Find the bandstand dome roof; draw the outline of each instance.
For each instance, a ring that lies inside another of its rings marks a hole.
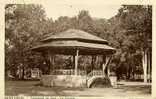
[[[55,53],[62,54],[71,54],[75,53],[75,49],[79,49],[80,50],[80,54],[99,54],[110,53],[114,53],[115,51],[116,50],[112,47],[108,45],[108,41],[96,36],[81,30],[74,29],[70,29],[65,31],[53,34],[47,37],[42,40],[41,41],[39,45],[33,47],[32,50],[40,52],[49,50]]]

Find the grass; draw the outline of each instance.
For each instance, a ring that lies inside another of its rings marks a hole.
[[[69,96],[150,96],[151,92],[151,86],[149,85],[138,85],[140,84],[133,85],[129,85],[121,84],[116,88],[75,88],[57,87],[47,87],[41,86],[39,85],[39,81],[6,81],[5,84],[5,95],[10,95],[8,96],[17,95],[35,96]]]

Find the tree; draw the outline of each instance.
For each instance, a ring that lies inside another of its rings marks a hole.
[[[28,66],[33,65],[32,62],[32,57],[35,57],[30,50],[31,47],[40,39],[41,35],[43,35],[45,29],[43,27],[44,24],[42,23],[45,23],[45,14],[44,10],[41,5],[21,5],[19,4],[15,5],[6,5],[5,10],[6,11],[5,16],[6,16],[5,23],[5,31],[6,29],[5,36],[5,46],[6,52],[5,50],[6,59],[5,63],[6,65],[6,69],[15,68],[16,71],[18,66],[19,67],[22,68],[23,74],[22,73],[22,78],[24,78],[24,71]],[[39,60],[42,58],[33,58]]]
[[[135,5],[134,6],[130,5],[123,5],[119,10],[118,14],[114,17],[109,20],[111,25],[110,25],[111,27],[109,31],[110,31],[110,35],[113,35],[108,37],[111,37],[109,38],[112,43],[112,45],[117,46],[115,47],[119,49],[116,54],[117,55],[116,58],[118,58],[124,54],[125,53],[124,57],[127,64],[127,70],[128,74],[127,76],[129,80],[130,76],[129,76],[134,70],[132,69],[135,69],[134,62],[137,62],[133,60],[136,56],[134,55],[139,54],[140,54],[145,51],[146,48],[148,48],[148,40],[151,39],[152,35],[152,10],[151,6]],[[141,62],[141,60],[138,61],[140,62],[136,65],[139,65]],[[137,53],[138,52],[140,53]]]

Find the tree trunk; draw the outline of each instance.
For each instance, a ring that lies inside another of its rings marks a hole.
[[[144,82],[147,83],[147,55],[146,51],[144,51],[142,57],[143,55],[142,62],[143,66],[144,78]]]
[[[21,79],[24,80],[24,78],[25,72],[24,74],[25,70],[23,65],[22,70],[22,75]]]

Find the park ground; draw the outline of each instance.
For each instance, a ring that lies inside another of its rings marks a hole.
[[[39,85],[39,81],[6,81],[5,84],[5,95],[10,96],[15,96],[13,95],[20,96],[81,96],[85,97],[94,96],[98,97],[111,96],[151,96],[151,84],[147,83],[146,84],[142,82],[128,82],[122,81],[117,83],[119,84],[117,86],[113,88],[114,87],[108,88],[74,88],[56,87],[47,87],[41,86]]]

